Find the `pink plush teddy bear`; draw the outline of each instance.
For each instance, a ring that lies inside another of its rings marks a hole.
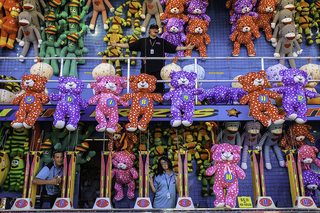
[[[311,168],[311,164],[313,163],[317,165],[320,169],[320,160],[316,157],[318,152],[319,152],[317,148],[307,145],[302,145],[299,149],[298,151],[299,155],[298,154],[301,163],[302,169],[302,171],[308,170],[312,170]]]
[[[215,173],[215,178],[214,182],[213,191],[215,194],[217,199],[214,202],[215,207],[222,207],[226,206],[228,208],[234,208],[236,205],[236,199],[239,191],[238,184],[238,176],[242,181],[246,176],[244,172],[237,164],[240,160],[240,154],[241,150],[239,146],[235,145],[231,145],[226,143],[222,144],[215,144],[211,149],[212,155],[212,159],[217,163],[206,170],[206,175],[211,176]],[[225,197],[224,193],[224,189],[227,189],[227,193]]]
[[[92,105],[98,101],[95,111],[95,117],[98,123],[99,123],[96,127],[96,131],[100,132],[104,132],[106,129],[110,133],[115,133],[117,130],[117,125],[119,118],[118,111],[118,107],[117,102],[128,108],[129,103],[122,100],[119,95],[122,91],[123,88],[126,88],[127,84],[123,81],[127,79],[126,77],[110,76],[98,76],[96,79],[98,83],[91,83],[90,85],[95,91],[95,95],[89,99],[89,104]],[[109,123],[107,123],[106,117],[109,116]]]
[[[112,154],[112,162],[114,167],[112,170],[112,177],[113,179],[115,175],[115,187],[114,187],[117,193],[114,198],[117,202],[118,201],[122,200],[124,197],[123,189],[123,185],[127,185],[128,189],[127,193],[127,197],[132,200],[135,196],[134,192],[135,188],[135,182],[134,180],[138,178],[138,173],[133,167],[132,169],[135,158],[134,154],[130,154],[126,151],[119,151],[121,152],[116,152]]]

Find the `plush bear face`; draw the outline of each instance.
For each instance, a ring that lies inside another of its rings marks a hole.
[[[294,68],[290,69],[282,70],[278,73],[282,76],[282,82],[284,86],[290,86],[295,85],[303,87],[308,83],[308,78],[307,80],[308,74],[304,71],[302,71],[298,69]]]
[[[112,162],[114,167],[123,170],[127,170],[132,168],[135,158],[136,157],[132,154],[127,153],[129,152],[123,151],[119,151],[121,152],[114,152],[112,155]]]
[[[185,23],[186,22],[182,19],[178,20],[180,19],[175,18],[172,18],[164,20],[165,25],[166,23],[166,28],[167,32],[174,33],[179,33],[183,31],[183,26]]]
[[[295,26],[290,24],[286,25],[285,25],[280,32],[281,36],[286,38],[287,40],[291,40],[295,39],[296,33],[295,35],[296,30],[295,32]]]
[[[251,135],[255,135],[259,134],[262,127],[263,126],[259,123],[261,122],[253,121],[249,121],[251,122],[247,122],[244,127],[245,131],[251,134]]]
[[[201,14],[205,14],[206,12],[206,8],[208,5],[209,4],[205,1],[197,0],[192,0],[188,1],[186,5],[188,6],[187,11],[190,14],[194,14],[196,15]]]
[[[243,16],[239,19],[238,20],[236,24],[236,29],[241,32],[246,33],[252,31],[254,31],[254,29],[256,26],[251,16],[245,15]]]
[[[79,94],[83,91],[84,85],[84,83],[80,80],[76,78],[71,76],[69,77],[65,77],[61,76],[59,79],[59,83],[58,88],[59,92],[64,93],[68,93]]]
[[[212,158],[215,162],[220,163],[228,163],[235,164],[239,162],[240,160],[240,154],[241,150],[239,146],[235,145],[234,146],[227,143],[222,143],[224,144],[215,144],[211,149],[212,153]]]
[[[183,13],[184,9],[184,7],[183,3],[177,0],[172,0],[168,2],[167,3],[167,4],[165,8],[166,12],[172,14],[179,14]]]
[[[293,19],[292,15],[293,16],[291,11],[287,9],[283,9],[285,10],[280,11],[279,17],[279,21],[283,24],[288,25],[286,24],[291,24],[293,20]]]
[[[318,174],[317,174],[311,170],[306,170],[302,172],[302,174],[304,186],[311,190],[316,190],[320,185],[320,175]]]
[[[252,1],[250,0],[240,0],[236,1],[234,5],[234,9],[235,13],[238,13],[243,14],[247,13],[251,11],[253,7]]]
[[[300,124],[294,123],[289,127],[288,132],[287,134],[290,139],[294,139],[297,142],[305,141],[303,140],[307,137],[306,136],[310,134],[309,131],[313,128],[309,125],[305,124]]]
[[[313,88],[319,83],[317,82],[312,82],[312,80],[320,80],[320,78],[319,65],[315,64],[306,64],[299,69],[307,72],[308,76],[308,78],[307,78],[309,82],[308,83],[306,86],[308,88]]]
[[[143,73],[137,76],[135,75],[130,76],[130,80],[129,78],[130,83],[130,87],[134,92],[138,92],[149,93],[154,91],[156,86],[155,85],[157,81],[156,77],[154,76]]]
[[[98,76],[96,80],[97,80],[97,83],[95,88],[94,88],[96,92],[111,93],[118,95],[119,94],[122,92],[122,89],[127,87],[127,84],[123,81],[128,79],[126,77],[112,76]]]
[[[259,91],[264,90],[267,86],[268,84],[265,71],[263,70],[262,70],[257,73],[253,72],[248,73],[244,76],[240,76],[238,79],[238,82],[243,85],[243,90],[247,92]]]
[[[262,0],[259,4],[258,8],[257,9],[258,12],[261,13],[271,13],[275,10],[275,6],[278,4],[278,0]]]
[[[185,71],[179,71],[177,72],[172,72],[170,73],[171,83],[172,87],[177,88],[185,88],[190,89],[195,88],[195,79],[197,78],[197,74],[195,73],[189,73]]]
[[[45,85],[47,81],[47,78],[43,76],[44,77],[41,77],[37,75],[33,74],[28,74],[30,75],[24,75],[22,78],[21,86],[23,90],[28,91],[37,92],[39,93],[45,90]]]
[[[316,157],[317,153],[319,152],[317,148],[315,147],[314,147],[307,145],[302,145],[299,149],[299,157],[300,161],[304,163],[305,164],[311,164]]]
[[[279,75],[280,70],[287,69],[285,66],[279,63],[279,64],[274,65],[269,67],[266,71],[266,76],[268,80],[275,80],[280,81],[282,80],[282,76]],[[281,86],[282,86],[282,82],[269,82],[268,87],[272,87],[275,88]]]
[[[189,22],[189,31],[190,33],[201,34],[206,33],[209,25],[209,22],[208,22],[204,20],[198,19],[191,19]]]

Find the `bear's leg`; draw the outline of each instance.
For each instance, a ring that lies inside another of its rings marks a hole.
[[[302,124],[306,122],[307,122],[307,117],[305,116],[307,112],[308,108],[307,107],[306,102],[302,102],[304,103],[300,103],[300,105],[297,110],[297,113],[298,115],[295,121],[300,124]]]
[[[248,52],[248,56],[255,56],[256,54],[256,52],[254,50],[254,42],[253,44],[252,40],[246,45]]]
[[[56,110],[54,114],[54,120],[53,124],[56,128],[60,129],[64,128],[65,124],[65,121],[66,109],[65,105],[62,105],[58,104],[56,108]]]
[[[123,199],[124,198],[123,187],[123,186],[116,182],[115,185],[115,187],[114,187],[117,193],[115,197],[113,198],[117,201],[119,201]]]
[[[109,121],[106,128],[108,129],[106,130],[110,133],[115,133],[117,130],[118,129],[116,124],[118,123],[118,117],[119,119],[118,113],[118,109],[115,109],[109,116]]]
[[[128,186],[127,197],[130,199],[134,199],[135,195],[134,193],[135,187],[135,181],[133,180],[126,186]]]
[[[138,127],[141,131],[145,131],[147,128],[148,123],[150,122],[153,116],[153,110],[148,110],[150,111],[146,111],[146,112],[142,117],[138,123]]]
[[[66,128],[70,131],[75,131],[77,128],[77,123],[79,122],[80,118],[80,108],[78,107],[72,106],[68,106],[72,109],[69,109],[69,119],[67,123]]]
[[[15,117],[17,119],[11,122],[11,126],[16,129],[19,128],[23,127],[23,121],[25,120],[26,114],[26,113],[23,108],[18,108],[20,109],[16,112]]]
[[[138,122],[138,120],[139,112],[135,110],[131,110],[133,109],[131,108],[129,113],[128,118],[130,122],[131,123],[126,124],[126,128],[128,132],[129,131],[131,132],[137,130]],[[137,105],[136,107],[138,107]]]
[[[266,37],[266,40],[269,41],[270,41],[273,36],[272,35],[272,30],[270,24],[266,24],[268,25],[265,25],[263,29],[265,33]]]
[[[27,116],[27,117],[23,123],[24,127],[28,129],[32,127],[33,126],[35,122],[38,118],[41,112],[41,109],[35,109],[31,111]]]
[[[200,57],[208,57],[208,55],[206,53],[206,46],[203,44],[205,43],[201,43],[199,47],[198,48],[200,55]]]
[[[219,184],[214,184],[213,189],[213,191],[216,196],[216,200],[214,202],[215,207],[224,207],[225,205],[225,199],[224,190],[222,186],[218,185]],[[216,183],[218,181],[214,182]]]
[[[260,121],[263,125],[267,127],[271,125],[271,123],[272,123],[270,118],[266,115],[262,113],[259,109],[260,108],[253,108],[252,111],[252,117],[255,119]],[[251,108],[250,109],[251,111]]]
[[[192,55],[192,50],[186,50],[184,54],[185,57],[191,57]],[[187,43],[186,45],[188,45]]]
[[[182,124],[187,127],[191,126],[193,122],[192,115],[193,117],[194,111],[193,100],[191,104],[188,105],[190,106],[186,106],[182,120]]]
[[[233,185],[229,187],[227,193],[225,203],[227,208],[234,208],[236,205],[236,199],[239,192],[238,186],[238,182],[236,181]]]
[[[173,127],[177,127],[181,125],[181,111],[178,109],[173,105],[171,107],[171,115],[173,119],[170,122],[171,126]]]
[[[96,131],[99,132],[104,132],[106,129],[107,123],[106,118],[104,114],[101,110],[96,108],[95,114],[95,118],[99,124],[96,127]]]
[[[292,103],[284,103],[284,100],[283,102],[283,108],[287,114],[287,117],[291,120],[295,120],[297,118],[297,114],[292,105]],[[295,98],[294,96],[293,98]]]
[[[234,43],[234,49],[232,53],[232,56],[239,56],[240,50],[240,43],[236,41]]]
[[[281,124],[285,122],[285,116],[281,115],[279,115],[278,110],[274,105],[270,103],[268,106],[267,111],[267,112],[271,119],[273,123],[279,125],[277,124]]]
[[[247,169],[247,165],[248,151],[248,145],[244,145],[243,147],[242,158],[241,168],[245,170]]]

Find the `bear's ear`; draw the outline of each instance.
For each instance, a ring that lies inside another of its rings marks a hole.
[[[119,77],[119,81],[121,82],[121,86],[124,88],[127,88],[127,82],[125,82],[127,79],[127,77]]]
[[[211,147],[211,152],[214,153],[214,151],[218,148],[219,144],[216,144]]]
[[[186,4],[186,6],[189,6],[190,5],[192,1],[188,1]]]
[[[136,158],[135,155],[131,154],[130,153],[129,157],[133,162]]]
[[[304,71],[300,71],[302,72],[302,74],[307,81],[308,78],[308,73]]]
[[[131,82],[135,81],[134,80],[137,76],[136,75],[132,75],[131,77],[130,75],[129,81]]]
[[[233,147],[235,151],[239,154],[241,153],[241,149],[238,145],[234,145]]]
[[[319,151],[316,147],[312,147],[312,148],[315,152],[316,153],[320,152]]]
[[[66,77],[62,76],[60,77],[59,78],[59,82],[60,84],[64,82],[62,81],[64,81]]]
[[[207,21],[203,21],[206,26],[208,27],[209,26],[209,22]]]
[[[97,83],[98,83],[102,80],[104,76],[98,76],[96,79]]]
[[[177,72],[176,71],[172,71],[169,75],[169,76],[172,80],[173,78],[176,74]]]
[[[239,76],[238,81],[241,85],[242,84],[244,83],[244,76]]]
[[[168,23],[170,19],[165,19],[163,22],[166,26],[167,24]]]
[[[189,20],[188,24],[189,26],[193,24],[192,23],[197,19],[192,19],[190,20]]]
[[[44,84],[48,83],[47,82],[47,78],[44,76],[42,76],[41,79]]]
[[[279,73],[280,76],[284,76],[285,70],[280,70]]]
[[[197,73],[193,72],[192,72],[188,74],[189,78],[189,79],[196,80],[197,78]]]
[[[266,72],[263,70],[262,70],[258,72],[258,74],[264,76],[262,77],[266,77]]]
[[[304,124],[305,125],[307,129],[311,130],[312,128],[310,125]]]
[[[182,27],[185,23],[186,22],[182,19],[179,20],[180,25],[182,25]]]
[[[151,83],[156,83],[157,82],[157,78],[153,75],[149,75],[150,77],[149,78],[151,81]]]

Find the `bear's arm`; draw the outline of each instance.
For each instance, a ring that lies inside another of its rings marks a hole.
[[[89,104],[92,105],[96,103],[101,97],[101,94],[97,95],[96,95],[90,98],[89,100]]]
[[[252,30],[254,31],[252,32],[254,37],[256,38],[260,38],[261,36],[261,35],[258,28],[256,30]]]
[[[202,88],[196,88],[198,89],[194,89],[191,91],[191,95],[199,95],[203,93],[204,91],[204,89]]]
[[[129,105],[129,103],[125,101],[122,100],[120,96],[114,96],[115,100],[119,103],[125,107],[128,107]]]
[[[315,98],[319,97],[318,93],[310,91],[306,89],[304,89],[305,94],[306,96],[311,98]]]
[[[234,15],[231,15],[230,20],[230,22],[235,22],[236,16],[236,14],[232,14]]]
[[[213,176],[214,173],[215,175],[215,171],[216,172],[218,168],[217,164],[215,165],[214,165],[207,169],[205,173],[207,176]]]
[[[136,93],[127,93],[123,95],[122,94],[121,99],[124,101],[128,101],[132,99],[135,94]]]
[[[287,136],[286,135],[283,137],[282,138],[280,141],[279,145],[283,147],[285,147],[286,142],[287,140]]]
[[[165,39],[166,41],[167,39],[166,40],[167,36],[170,34],[168,32],[164,32],[161,36],[161,38]]]
[[[276,88],[272,88],[271,91],[273,91],[277,93],[282,94],[285,92],[285,87],[280,87]]]
[[[206,45],[209,45],[211,43],[211,39],[209,35],[206,33],[204,36],[205,41]]]
[[[187,38],[186,35],[186,33],[185,35],[182,31],[180,34],[180,40],[181,42],[185,42]]]
[[[313,136],[308,132],[306,132],[306,138],[311,142],[309,143],[314,143],[315,140]]]
[[[13,99],[12,104],[14,105],[18,105],[20,102],[25,96],[26,95],[21,95]]]
[[[164,13],[160,16],[160,20],[162,21],[166,19],[167,17],[167,13],[168,12]]]
[[[236,173],[241,180],[245,179],[246,175],[244,171],[237,165],[234,166],[236,166],[235,171],[236,169]]]
[[[268,94],[271,98],[276,99],[280,98],[281,96],[277,93],[273,91],[269,90],[266,90],[267,96]]]
[[[42,102],[42,104],[47,104],[49,101],[50,100],[48,95],[47,95],[43,93],[38,94],[40,95],[40,98]]]
[[[314,159],[313,157],[313,163],[317,165],[317,167],[319,167],[320,169],[320,158],[319,160],[316,156]]]
[[[51,93],[49,96],[50,100],[53,101],[59,101],[60,100],[62,95],[61,94],[57,94]]]
[[[201,15],[203,20],[205,20],[209,22],[211,22],[211,18],[206,14],[203,14]]]
[[[231,41],[235,41],[239,32],[237,30],[233,32],[230,38]]]
[[[172,91],[169,92],[163,95],[163,99],[166,100],[168,100],[172,98],[174,94],[174,92]]]
[[[258,18],[258,14],[255,12],[250,12],[246,15],[252,16],[256,18]]]
[[[186,35],[186,39],[185,43],[188,44],[190,43],[190,39],[192,35],[189,33]]]
[[[160,95],[155,93],[151,93],[154,100],[158,102],[162,102],[163,101],[163,97]]]
[[[88,105],[87,101],[80,97],[80,96],[79,94],[79,99],[80,105],[84,108],[88,108],[89,105]]]
[[[249,94],[245,95],[240,99],[240,104],[244,105],[247,104],[248,100],[249,102]]]
[[[187,23],[189,19],[188,16],[182,13],[180,19],[182,19],[186,22],[184,23]]]
[[[133,179],[138,179],[138,172],[133,168],[131,168],[130,171],[133,177]]]

